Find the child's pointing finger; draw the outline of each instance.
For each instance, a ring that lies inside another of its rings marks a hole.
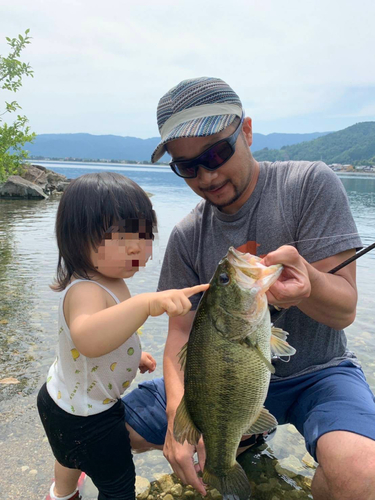
[[[203,285],[198,285],[188,288],[186,288],[182,290],[186,297],[189,297],[198,293],[204,292],[204,291],[208,289],[210,285],[208,284],[201,284]]]

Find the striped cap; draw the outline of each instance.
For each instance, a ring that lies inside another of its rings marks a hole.
[[[242,117],[242,105],[238,96],[229,85],[219,78],[203,77],[183,81],[171,89],[160,99],[157,110],[157,118],[161,141],[152,155],[150,162],[154,163],[160,159],[166,151],[165,144],[178,138],[210,136],[221,131],[231,124],[237,116]]]

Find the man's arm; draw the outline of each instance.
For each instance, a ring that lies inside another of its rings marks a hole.
[[[308,316],[317,321],[338,330],[346,327],[352,323],[355,318],[357,298],[356,279],[356,266],[355,261],[332,275],[327,272],[356,253],[354,249],[345,251],[331,257],[309,264],[298,252],[293,246],[282,246],[274,252],[270,252],[262,261],[267,266],[281,262],[285,267],[280,279],[270,289],[267,295],[270,304],[282,307],[289,307],[295,305]]]
[[[180,365],[178,359],[178,354],[183,346],[188,340],[195,313],[195,311],[190,311],[183,317],[178,317],[170,318],[169,323],[169,330],[164,353],[164,375],[167,400],[167,405],[166,410],[168,422],[168,427],[163,452],[176,474],[184,483],[192,485],[195,489],[203,495],[207,494],[202,481],[197,475],[197,468],[194,467],[193,460],[193,455],[197,450],[200,469],[203,471],[204,462],[205,458],[204,447],[202,439],[196,448],[186,441],[181,445],[173,438],[173,427],[176,411],[179,404],[184,393],[184,372],[180,369]]]

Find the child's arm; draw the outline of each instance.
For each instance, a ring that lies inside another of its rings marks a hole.
[[[171,317],[185,314],[191,309],[191,304],[188,298],[194,294],[202,292],[208,288],[208,284],[177,290],[141,294],[130,298],[114,306],[107,308],[106,299],[100,288],[92,283],[80,283],[73,287],[66,296],[68,315],[66,319],[69,326],[72,339],[79,352],[88,357],[98,357],[113,351],[125,342],[146,320],[150,316],[159,316],[165,312]],[[85,292],[81,291],[85,285]]]

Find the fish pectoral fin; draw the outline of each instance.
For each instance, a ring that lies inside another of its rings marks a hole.
[[[283,337],[287,335],[282,329],[280,332],[273,333],[276,331],[272,329],[271,334],[271,339],[270,341],[271,345],[271,349],[272,355],[281,356],[291,356],[296,353],[296,349],[289,345]],[[279,328],[275,330],[280,330]]]
[[[187,349],[188,343],[186,343],[181,349],[177,356],[180,364],[180,367],[181,371],[185,371],[187,355]]]
[[[250,335],[244,339],[245,344],[250,348],[254,350],[260,358],[265,364],[270,372],[273,374],[275,373],[275,369],[273,365],[271,363],[263,354],[256,343],[255,344]]]
[[[286,341],[287,337],[289,334],[280,328],[276,327],[272,325],[271,328],[271,335],[272,335],[284,341]]]
[[[257,419],[251,426],[244,434],[261,434],[265,432],[269,431],[275,428],[278,424],[276,419],[267,409],[263,407]]]
[[[183,444],[186,439],[190,445],[195,445],[198,443],[201,433],[196,427],[192,420],[190,415],[186,406],[186,402],[185,397],[183,397],[177,409],[176,414],[174,421],[174,426],[173,431],[175,439],[180,443]]]

